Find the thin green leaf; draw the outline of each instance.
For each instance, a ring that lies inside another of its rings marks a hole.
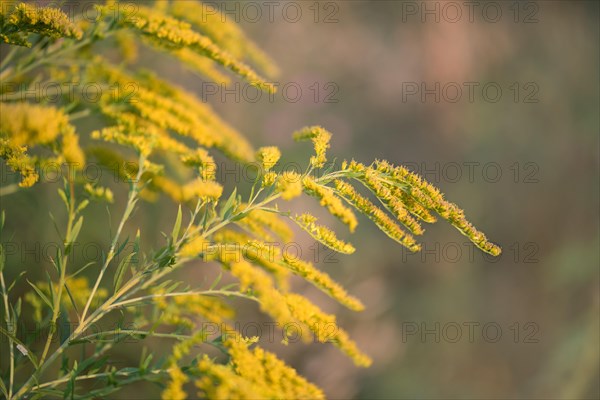
[[[222,219],[226,219],[229,215],[230,214],[236,199],[237,191],[237,189],[234,189],[225,204],[220,211],[219,215]]]
[[[131,259],[135,254],[136,253],[131,253],[126,256],[126,257],[122,259],[117,268],[114,277],[113,281],[114,285],[114,291],[116,292],[120,288],[124,274],[125,270],[125,267],[129,265]]]
[[[26,280],[29,284],[46,304],[47,304],[53,312],[54,309],[52,304],[50,301],[44,293],[34,284],[28,280]]]
[[[179,205],[178,211],[175,223],[173,229],[172,234],[172,238],[173,242],[177,242],[178,236],[180,231],[182,219],[182,212],[181,205]]]
[[[93,261],[91,261],[69,276],[71,278],[75,277],[77,275],[85,270],[85,269],[91,265],[95,264],[95,262]]]

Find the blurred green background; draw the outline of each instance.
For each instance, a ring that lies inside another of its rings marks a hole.
[[[243,28],[281,67],[281,91],[271,99],[264,95],[256,102],[251,89],[237,101],[233,95],[203,93],[206,101],[256,145],[279,145],[292,161],[307,159],[310,148],[292,143],[291,132],[306,125],[320,124],[334,133],[330,156],[367,162],[377,158],[405,164],[424,175],[464,209],[469,219],[505,250],[495,261],[473,248],[457,231],[442,223],[429,227],[421,239],[425,252],[413,255],[396,245],[364,219],[352,239],[358,250],[352,257],[318,252],[319,265],[366,303],[367,311],[350,314],[298,281],[296,289],[339,316],[339,322],[375,360],[371,369],[357,369],[332,346],[266,343],[333,398],[444,399],[556,399],[599,398],[599,384],[599,157],[599,7],[596,1],[479,2],[470,9],[462,2],[350,1],[323,2],[275,2],[271,20],[268,6],[261,2],[212,2],[227,7],[229,19],[239,19]],[[53,236],[53,228],[24,222],[47,219],[47,209],[59,209],[54,187],[3,199],[3,209],[18,201],[20,208],[9,216],[9,227],[19,232],[16,240]],[[163,200],[143,206],[135,217],[138,223],[152,216],[145,242],[156,248],[161,242],[160,230],[169,231],[176,209]],[[202,97],[202,80],[178,65],[142,51],[140,63],[154,68]],[[88,240],[105,240],[106,215],[101,206],[95,206],[96,228],[86,233]],[[120,393],[120,398],[149,398],[138,388]],[[294,209],[310,207],[325,218],[313,201],[293,202]],[[244,321],[256,320],[255,308],[246,307]],[[117,200],[122,201],[125,193],[117,192]],[[42,191],[48,199],[36,197]]]

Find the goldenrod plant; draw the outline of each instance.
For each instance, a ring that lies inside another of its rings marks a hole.
[[[20,181],[0,187],[2,197],[15,196],[35,185],[51,185],[39,171],[46,165],[60,165],[65,177],[57,189],[66,210],[66,221],[53,221],[64,235],[44,281],[17,276],[30,290],[22,297],[15,296],[15,282],[8,282],[6,271],[17,277],[3,250],[0,255],[2,363],[0,391],[6,399],[45,398],[103,398],[131,383],[150,382],[157,384],[164,399],[205,398],[324,398],[324,393],[273,354],[259,346],[257,337],[245,337],[234,329],[235,310],[230,301],[235,298],[254,302],[283,329],[284,343],[292,334],[336,346],[361,368],[371,365],[371,360],[329,314],[308,299],[291,291],[290,277],[301,277],[350,310],[363,311],[364,305],[314,264],[284,250],[294,238],[293,224],[335,252],[350,254],[356,249],[308,212],[291,210],[286,201],[304,195],[314,198],[353,233],[361,213],[393,240],[413,251],[421,249],[415,237],[423,233],[422,224],[444,218],[483,251],[497,256],[501,251],[466,220],[462,210],[444,198],[437,188],[405,168],[379,159],[368,165],[356,161],[328,162],[331,133],[319,126],[305,127],[292,134],[297,141],[310,141],[315,151],[303,170],[283,170],[280,149],[269,145],[255,150],[245,137],[189,92],[136,65],[138,45],[175,58],[208,79],[225,82],[238,77],[267,92],[277,89],[269,80],[278,72],[271,60],[234,25],[209,5],[187,1],[96,4],[94,19],[32,4],[1,2],[0,37],[9,49],[3,56],[0,73],[3,83],[16,82],[18,86],[3,85],[0,119],[0,156],[7,167],[20,174]],[[90,201],[106,202],[111,214],[121,216],[101,259],[80,266],[72,255],[81,231],[88,229],[86,211]],[[155,251],[139,248],[145,226],[130,226],[139,201],[154,201],[163,193],[179,211],[163,247]],[[227,191],[216,178],[215,151],[234,162],[254,165],[257,172],[251,189]],[[150,338],[164,341],[172,349],[167,357],[154,356],[152,350],[143,352],[138,363],[126,366],[111,364],[107,355],[117,351],[125,339],[140,341]],[[216,263],[237,282],[233,285],[172,280],[173,272],[198,263]],[[110,187],[86,179],[82,171],[88,163],[127,166],[112,170],[129,191],[123,209]],[[21,95],[38,83],[76,82],[97,87],[94,100],[78,92],[60,93],[50,102]],[[114,315],[133,323],[134,328],[97,329]],[[17,329],[23,320],[34,321],[37,335],[27,335]],[[207,321],[227,328],[218,336],[211,335],[200,324]],[[93,130],[77,131],[74,121],[92,116]],[[125,246],[124,230],[136,232],[132,247]],[[14,214],[4,209],[0,226]],[[93,352],[81,352],[82,345],[95,348]],[[218,349],[225,357],[216,356],[207,349]],[[294,333],[283,328],[294,325]]]

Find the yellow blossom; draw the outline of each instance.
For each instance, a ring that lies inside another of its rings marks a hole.
[[[257,150],[256,155],[257,160],[261,162],[262,167],[265,171],[269,171],[271,169],[276,165],[280,158],[281,154],[278,148],[274,146],[269,146],[267,147],[262,147]]]
[[[275,182],[277,178],[278,174],[272,171],[268,171],[270,172],[265,173],[262,178],[262,187],[268,187],[272,186]]]
[[[30,187],[38,181],[39,175],[35,169],[35,162],[27,153],[27,147],[15,145],[8,140],[0,137],[0,158],[3,158],[11,169],[12,170],[21,174],[21,180],[19,184],[20,187]]]
[[[343,287],[334,281],[329,275],[324,272],[320,271],[311,263],[285,253],[282,255],[285,263],[296,275],[300,276],[345,306],[355,311],[361,311],[364,309],[364,305],[357,299],[349,295]]]
[[[320,204],[328,208],[329,212],[334,216],[338,218],[345,224],[348,226],[350,231],[353,233],[357,225],[357,221],[356,217],[350,208],[347,207],[343,204],[341,199],[335,195],[332,189],[318,184],[311,176],[304,177],[302,182],[305,190],[308,194],[316,197],[320,199]]]
[[[403,245],[412,251],[418,251],[420,247],[411,235],[402,230],[388,215],[366,198],[361,195],[348,183],[338,179],[334,181],[336,188],[342,197],[372,220],[384,233],[394,240]]]
[[[295,172],[291,171],[285,171],[278,177],[277,184],[277,188],[280,193],[282,198],[286,200],[290,200],[301,195],[302,193],[302,187],[301,178],[299,174]]]
[[[6,24],[4,28],[7,32],[14,31],[28,33],[36,33],[53,38],[57,38],[66,37],[78,39],[82,38],[82,33],[80,29],[70,21],[68,16],[58,8],[45,8],[37,7],[32,4],[20,3],[6,16],[2,16]],[[11,43],[3,33],[4,42]],[[15,44],[27,45],[24,39],[22,39],[23,43],[17,43]]]
[[[301,141],[310,139],[314,145],[315,155],[310,160],[312,165],[317,168],[322,168],[327,160],[326,157],[326,151],[330,146],[329,142],[331,138],[331,133],[319,126],[312,126],[303,128],[293,134],[294,140]]]
[[[317,218],[307,213],[292,218],[299,226],[307,232],[315,239],[326,246],[338,252],[346,254],[350,254],[354,253],[355,249],[352,245],[337,238],[336,234],[326,227],[316,224]]]
[[[293,293],[289,293],[285,295],[287,303],[294,317],[299,321],[305,324],[313,333],[316,339],[321,342],[331,342],[355,362],[356,366],[368,367],[372,362],[370,358],[359,350],[356,344],[349,337],[348,333],[336,325],[336,316],[325,313],[303,296]]]

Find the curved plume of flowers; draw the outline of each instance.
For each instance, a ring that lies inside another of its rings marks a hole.
[[[372,362],[370,358],[359,350],[355,342],[350,339],[348,333],[342,329],[337,325],[335,316],[325,313],[303,296],[293,293],[289,293],[285,295],[287,303],[294,317],[306,325],[311,330],[318,341],[323,343],[330,342],[340,349],[345,354],[352,359],[357,366],[368,367]]]
[[[247,261],[261,267],[266,271],[273,275],[279,288],[283,290],[288,290],[288,281],[289,271],[279,263],[282,258],[280,249],[275,246],[253,238],[249,235],[229,229],[222,229],[213,235],[213,239],[215,243],[212,248],[206,247],[205,258],[215,256],[219,259],[227,259],[226,253],[240,254]],[[257,235],[258,239],[264,236]],[[217,251],[220,255],[216,256]]]
[[[304,230],[312,236],[316,240],[335,251],[345,254],[350,254],[354,253],[355,249],[352,245],[337,238],[336,234],[333,231],[326,227],[316,223],[317,218],[308,213],[304,213],[291,218],[294,221]]]
[[[267,273],[255,267],[250,263],[244,259],[238,259],[230,253],[227,255],[235,260],[231,262],[225,262],[225,264],[231,272],[240,282],[240,291],[245,292],[250,289],[259,301],[261,310],[271,316],[282,327],[293,325],[297,327],[298,325],[296,320],[291,313],[284,296],[275,286],[273,278]],[[301,331],[301,336],[304,340],[308,340],[308,335]],[[290,334],[284,330],[284,334]]]
[[[345,224],[346,224],[351,232],[353,233],[358,223],[355,215],[351,209],[345,206],[340,198],[336,196],[334,192],[331,188],[318,184],[312,177],[307,175],[301,180],[306,193],[319,199],[321,206],[327,207],[328,211],[334,216],[341,220]]]
[[[163,287],[152,291],[153,294],[158,295],[154,299],[154,303],[160,314],[158,319],[161,323],[194,330],[199,316],[204,317],[208,322],[221,323],[234,316],[234,310],[220,298],[209,296],[198,295],[174,296],[168,298],[159,295],[167,293]]]
[[[188,48],[182,48],[177,50],[171,51],[171,54],[183,63],[190,69],[204,76],[210,80],[218,84],[229,84],[231,81],[230,77],[226,75],[218,68],[218,64],[211,59],[199,54]]]
[[[416,251],[420,250],[420,246],[415,241],[413,237],[407,233],[390,218],[384,211],[379,208],[368,199],[357,192],[353,186],[346,182],[339,179],[335,179],[335,186],[338,193],[358,210],[370,219],[387,235],[394,240],[403,245],[412,251]]]
[[[83,36],[81,29],[70,21],[68,16],[64,12],[59,9],[50,7],[46,8],[38,7],[32,4],[20,3],[11,10],[6,10],[8,4],[2,4],[0,12],[0,38],[5,43],[31,47],[31,45],[26,39],[28,34],[35,33],[56,39],[64,37],[69,38],[79,39]]]
[[[171,3],[170,12],[174,17],[184,20],[190,23],[201,32],[205,34],[209,37],[218,45],[237,58],[250,60],[268,76],[273,77],[277,75],[279,71],[274,62],[244,34],[237,24],[234,23],[218,9],[209,3],[190,1],[177,1]]]
[[[134,15],[130,16],[122,15],[118,18],[120,24],[137,30],[148,39],[155,46],[168,50],[176,50],[187,48],[211,59],[240,76],[259,89],[275,93],[275,87],[257,74],[254,70],[219,47],[208,37],[200,34],[192,29],[190,24],[166,15],[157,10],[142,6],[138,6]]]
[[[292,230],[279,214],[269,211],[258,209],[254,209],[245,215],[247,216],[241,221],[251,221],[263,228],[269,229],[273,233],[284,243],[288,243],[293,239],[294,235]],[[260,233],[265,233],[263,229]]]
[[[464,213],[456,204],[446,201],[440,191],[431,184],[402,166],[394,166],[385,161],[375,161],[375,168],[397,184],[410,187],[406,190],[422,205],[437,212],[440,216],[448,221],[464,235],[468,237],[477,247],[486,252],[496,256],[500,254],[501,250],[498,246],[488,241],[485,235],[474,227],[471,223],[466,220]]]
[[[290,200],[301,195],[302,193],[302,188],[301,177],[298,173],[291,171],[286,171],[278,176],[277,183],[277,190],[281,193],[281,197],[286,200]]]
[[[319,126],[312,126],[303,128],[293,133],[293,138],[297,141],[311,140],[315,150],[315,156],[311,157],[310,161],[312,166],[316,168],[322,168],[327,160],[326,156],[326,152],[330,145],[331,133]]]
[[[151,187],[164,193],[170,197],[176,202],[183,203],[193,202],[199,199],[210,200],[216,200],[220,198],[223,191],[223,187],[215,181],[205,180],[201,178],[197,178],[185,184],[180,184],[165,176],[161,175],[154,175],[150,184]]]
[[[45,146],[53,150],[57,157],[51,161],[58,163],[69,163],[74,169],[82,169],[85,162],[85,156],[79,145],[79,138],[69,120],[68,116],[61,109],[21,102],[19,103],[0,103],[0,140],[2,140],[0,155],[14,171],[20,172],[22,176],[21,187],[30,187],[38,181],[39,177],[35,169],[36,162],[43,163],[44,159],[31,158],[27,154],[27,149],[37,145]]]
[[[341,304],[354,311],[360,311],[364,310],[364,305],[356,298],[348,294],[344,288],[336,282],[327,274],[319,270],[311,263],[289,255],[290,254],[284,253],[283,258],[286,266],[295,274],[306,280]]]
[[[201,146],[208,148],[216,147],[235,160],[250,162],[254,160],[254,152],[251,146],[245,138],[216,115],[209,105],[203,103],[191,94],[157,78],[150,73],[146,73],[136,76],[131,76],[101,58],[97,57],[91,62],[86,71],[86,79],[90,82],[106,82],[107,86],[116,87],[117,90],[103,92],[101,112],[114,119],[115,114],[109,110],[118,110],[117,114],[126,111],[134,113],[146,121],[146,125],[151,124],[157,128],[169,130],[185,137],[190,137]],[[167,140],[167,134],[162,136]],[[171,141],[178,142],[172,137]]]

